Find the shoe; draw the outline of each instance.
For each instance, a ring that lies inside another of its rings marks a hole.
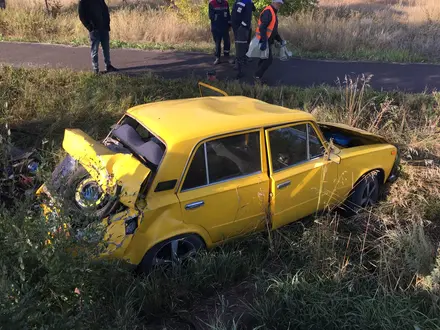
[[[237,62],[236,61],[233,67],[234,70],[238,70],[239,68],[239,66]]]
[[[234,58],[229,60],[229,64],[236,64],[236,60]]]
[[[100,73],[99,69],[93,69],[93,71],[95,75],[99,75]]]
[[[216,58],[215,62],[214,60],[214,65],[217,65],[221,63],[220,60],[220,58]]]
[[[109,65],[108,67],[107,65],[106,71],[107,73],[112,72],[118,72],[119,70],[111,65]]]

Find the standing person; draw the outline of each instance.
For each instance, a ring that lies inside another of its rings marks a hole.
[[[211,29],[216,48],[215,53],[215,58],[214,66],[220,63],[221,51],[221,44],[223,39],[224,48],[223,52],[225,58],[229,59],[230,51],[230,40],[229,31],[231,24],[231,19],[230,14],[229,5],[227,0],[209,0],[209,16],[211,23]]]
[[[258,26],[256,30],[256,36],[259,40],[259,47],[261,51],[265,51],[269,46],[269,57],[266,59],[260,59],[258,65],[258,69],[255,74],[256,81],[261,81],[262,78],[267,69],[269,68],[273,61],[272,48],[273,43],[274,44],[275,40],[283,44],[285,43],[281,38],[278,32],[278,18],[277,14],[283,3],[283,0],[273,0],[271,5],[267,6],[262,12],[258,22]]]
[[[245,75],[243,71],[246,60],[246,54],[248,50],[251,38],[252,32],[252,17],[253,13],[256,9],[254,3],[250,0],[236,0],[232,10],[232,27],[234,32],[236,52],[236,64],[235,68],[238,70],[237,80],[241,78]]]
[[[91,43],[91,50],[92,64],[94,72],[98,74],[99,70],[98,53],[100,43],[101,45],[107,72],[119,71],[111,65],[110,56],[110,39],[109,35],[110,29],[110,16],[108,8],[104,0],[80,0],[78,10],[80,19],[85,28],[89,31],[89,35]]]

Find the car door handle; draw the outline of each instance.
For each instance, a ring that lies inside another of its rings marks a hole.
[[[277,185],[277,189],[282,189],[288,187],[291,183],[291,181],[288,181],[281,183]]]
[[[204,205],[204,201],[199,201],[197,202],[191,203],[186,205],[185,208],[187,210],[192,210],[200,207]]]

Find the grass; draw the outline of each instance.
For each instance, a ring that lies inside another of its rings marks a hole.
[[[388,1],[376,0],[321,0],[319,8],[311,12],[299,13],[280,19],[281,34],[289,43],[296,56],[312,58],[368,60],[399,62],[439,62],[440,47],[437,41],[440,37],[440,4],[435,0]],[[193,22],[189,21],[188,13],[179,14],[174,11],[162,9],[162,3],[148,1],[140,2],[131,1],[127,6],[117,0],[109,1],[112,7],[111,22],[113,47],[126,47],[146,49],[164,49],[212,51],[213,45],[208,21]],[[8,0],[8,9],[0,13],[0,35],[3,40],[12,40],[77,44],[88,44],[87,34],[78,19],[74,2],[69,0],[56,1],[62,6],[56,12],[56,18],[48,16],[45,12],[41,2],[30,0]]]
[[[320,120],[344,122],[379,133],[401,146],[403,154],[402,177],[388,189],[387,198],[377,207],[352,218],[341,218],[335,213],[310,218],[278,230],[268,237],[258,234],[201,254],[184,269],[165,274],[156,273],[147,278],[134,277],[123,263],[91,260],[94,246],[85,246],[77,256],[67,252],[80,243],[68,238],[56,237],[51,245],[44,245],[49,225],[31,207],[32,201],[21,202],[13,207],[0,206],[0,324],[4,329],[47,328],[78,329],[190,329],[190,323],[201,329],[404,329],[440,329],[440,259],[438,255],[440,235],[440,208],[437,200],[440,195],[440,100],[438,94],[375,93],[362,81],[348,80],[336,88],[255,87],[233,83],[217,85],[232,95],[245,95],[293,108],[301,108],[316,115]],[[0,99],[1,125],[9,123],[15,143],[38,148],[44,159],[41,175],[46,177],[61,154],[60,146],[64,127],[79,127],[96,138],[104,137],[110,125],[130,107],[141,103],[198,96],[195,80],[165,80],[149,75],[130,77],[119,75],[97,76],[65,70],[31,70],[2,67],[0,71]],[[418,160],[431,160],[432,166],[416,166]]]

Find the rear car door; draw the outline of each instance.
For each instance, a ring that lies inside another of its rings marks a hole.
[[[191,158],[178,192],[183,218],[186,223],[195,224],[203,227],[208,231],[213,242],[218,242],[264,228],[269,197],[269,178],[267,174],[267,164],[262,156],[265,152],[264,131],[261,129],[237,134],[219,137],[202,142],[196,148]]]
[[[266,135],[271,183],[271,211],[273,228],[277,228],[286,224],[302,218],[324,208],[331,202],[333,186],[337,181],[338,174],[337,164],[327,160],[325,156],[326,151],[318,132],[312,123],[306,122],[276,127],[266,130]]]

